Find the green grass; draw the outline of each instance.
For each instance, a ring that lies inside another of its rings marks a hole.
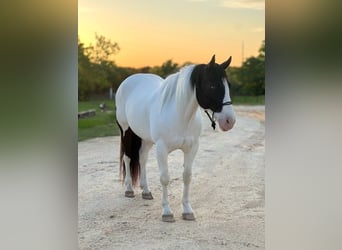
[[[119,135],[120,132],[115,120],[115,112],[114,101],[108,100],[98,100],[94,101],[86,101],[78,103],[78,112],[85,111],[91,109],[96,109],[96,116],[82,119],[78,119],[78,140],[80,141],[92,138]],[[107,111],[103,112],[99,109],[99,103],[105,103],[107,107]]]
[[[91,109],[96,109],[96,116],[87,118],[79,119],[78,122],[78,140],[80,141],[97,137],[113,136],[121,134],[115,120],[115,112],[114,101],[108,100],[95,100],[91,101],[78,102],[78,112],[85,111]],[[265,96],[236,96],[232,98],[234,105],[264,105],[265,101]],[[99,103],[105,103],[107,107],[107,112],[101,112],[99,108]]]
[[[265,97],[264,95],[262,96],[236,96],[232,97],[233,104],[236,105],[265,105]]]

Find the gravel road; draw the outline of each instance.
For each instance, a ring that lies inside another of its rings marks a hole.
[[[181,151],[175,151],[169,155],[169,172],[171,179],[169,187],[169,200],[176,219],[176,223],[166,223],[161,221],[161,188],[155,152],[155,147],[151,150],[147,167],[147,173],[149,185],[155,200],[142,200],[140,187],[135,190],[136,197],[132,199],[124,197],[124,188],[119,177],[119,137],[96,138],[78,143],[79,231],[79,248],[83,250],[140,249],[265,249],[265,215],[264,206],[265,190],[264,186],[265,164],[265,106],[235,106],[237,121],[235,126],[230,132],[213,131],[207,118],[203,116],[203,130],[200,140],[200,147],[193,165],[193,175],[191,184],[190,197],[197,221],[185,221],[181,219],[182,209],[181,205],[182,191],[182,163],[183,157]]]

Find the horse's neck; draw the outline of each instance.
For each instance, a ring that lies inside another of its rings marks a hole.
[[[192,119],[199,107],[195,94],[194,90],[190,83],[190,78],[194,65],[183,68],[179,73],[173,75],[166,79],[166,85],[164,90],[163,97],[162,106],[173,105],[175,106],[176,114],[177,118],[179,118],[182,122],[187,123]]]
[[[195,94],[195,93],[190,84],[190,81],[187,81],[183,83],[183,87],[181,91],[180,98],[182,101],[177,103],[177,109],[180,114],[181,114],[185,121],[186,122],[187,122],[192,119],[199,107]]]

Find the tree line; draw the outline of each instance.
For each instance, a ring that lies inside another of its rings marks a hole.
[[[119,45],[103,36],[96,33],[95,36],[96,43],[86,47],[78,38],[78,99],[82,101],[90,99],[95,96],[104,95],[108,95],[109,89],[112,88],[114,93],[122,81],[130,75],[137,73],[154,73],[164,78],[170,74],[177,72],[180,68],[191,63],[190,61],[180,65],[174,62],[170,59],[166,61],[160,66],[148,66],[140,68],[120,67],[115,64],[114,57],[120,50]],[[227,70],[230,86],[232,96],[250,96],[265,95],[265,42],[263,41],[257,57],[250,57],[245,60],[241,67],[229,67]]]

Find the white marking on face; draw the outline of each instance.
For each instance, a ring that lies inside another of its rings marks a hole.
[[[232,105],[224,105],[222,108],[221,112],[217,113],[214,114],[215,119],[218,121],[219,125],[219,126],[223,131],[227,131],[233,128],[234,125],[236,120],[235,113]],[[227,80],[224,78],[223,77],[222,81],[224,85],[225,89],[225,95],[223,100],[223,104],[225,102],[231,101],[230,94],[230,93]]]

